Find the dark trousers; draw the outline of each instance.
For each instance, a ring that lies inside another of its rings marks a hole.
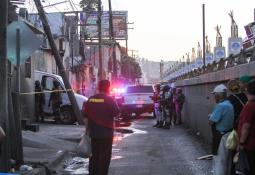
[[[39,103],[40,102],[35,102],[35,108],[36,122],[39,122],[40,117],[42,122],[43,120],[44,122],[44,115],[43,108],[43,104]]]
[[[89,161],[89,175],[107,175],[111,159],[112,151],[112,144],[113,140],[112,138],[108,138],[102,139],[92,138],[91,141],[92,151],[92,155]]]
[[[171,117],[175,125],[176,123],[177,125],[177,116],[175,104],[172,104],[170,108],[171,112]]]
[[[249,164],[250,168],[250,172],[249,175],[255,175],[255,150],[251,151],[245,150]]]
[[[178,124],[182,124],[182,115],[181,117],[182,113],[181,115],[182,107],[182,105],[180,104],[175,104],[176,118],[178,119],[176,119]]]

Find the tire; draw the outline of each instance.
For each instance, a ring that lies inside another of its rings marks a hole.
[[[71,107],[69,106],[65,106],[61,108],[60,111],[60,122],[63,124],[72,124],[76,121],[75,116]]]

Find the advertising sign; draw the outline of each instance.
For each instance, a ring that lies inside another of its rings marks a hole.
[[[113,11],[113,24],[114,38],[117,39],[127,39],[127,32],[128,12],[126,11]],[[87,14],[83,12],[81,13],[80,14],[80,20],[81,24],[85,25],[86,27],[83,28],[83,30],[87,36],[87,38],[98,38],[98,25],[97,27],[98,13],[96,12],[92,12],[91,14],[87,15]],[[110,34],[109,33],[109,13],[110,12],[106,11],[102,13],[102,20],[101,24],[102,28],[102,37],[105,38],[109,38]]]
[[[242,46],[242,38],[229,38],[228,43],[229,50],[228,51],[228,55],[234,54],[233,55],[240,53]]]
[[[197,58],[196,63],[196,68],[201,68],[203,65],[203,59],[201,58]]]
[[[214,50],[215,61],[219,61],[221,58],[225,58],[226,56],[225,47],[215,47]]]
[[[205,56],[206,65],[210,64],[214,61],[213,54],[211,53],[207,53]]]

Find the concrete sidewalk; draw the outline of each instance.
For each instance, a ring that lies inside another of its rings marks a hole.
[[[40,132],[22,131],[23,139],[23,144],[24,160],[26,164],[43,164],[49,168],[53,171],[58,168],[59,164],[64,160],[70,157],[70,154],[75,153],[78,142],[79,143],[81,136],[84,132],[84,126],[68,125],[41,124],[40,125]],[[42,174],[41,172],[37,174]]]

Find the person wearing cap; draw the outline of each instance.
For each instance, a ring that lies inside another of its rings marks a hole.
[[[234,110],[234,129],[237,129],[238,125],[239,117],[242,110],[244,106],[248,100],[246,94],[243,92],[241,92],[241,88],[238,80],[233,79],[228,82],[228,89],[230,93],[230,94],[227,99],[228,99],[233,106]],[[236,151],[235,150],[231,150],[231,158],[229,161],[229,172],[230,170],[231,174],[235,174],[235,167],[232,160],[233,160],[234,156],[236,153]]]
[[[250,175],[254,175],[255,173],[255,80],[251,80],[247,85],[247,93],[248,101],[244,107],[240,115],[240,119],[238,127],[239,146],[239,150],[240,149],[244,150],[248,160],[250,170],[248,171],[250,172],[242,172]]]
[[[110,90],[110,82],[107,80],[100,80],[98,87],[99,93],[89,98],[84,107],[84,112],[83,110],[84,117],[88,119],[88,122],[86,122],[86,126],[87,132],[91,138],[92,155],[89,160],[89,175],[107,175],[111,159],[114,128],[114,118],[118,116],[120,113],[119,107],[113,98],[109,96]]]
[[[233,129],[234,115],[234,110],[232,105],[228,99],[227,101],[227,88],[225,85],[221,84],[217,86],[213,90],[212,94],[214,95],[216,104],[214,108],[212,113],[209,116],[209,124],[211,125],[212,131],[212,150],[214,167],[213,167],[215,175],[216,174],[227,174],[227,170],[229,169],[227,163],[228,163],[227,159],[229,156],[228,150],[226,148],[224,143],[225,143],[229,132]]]

